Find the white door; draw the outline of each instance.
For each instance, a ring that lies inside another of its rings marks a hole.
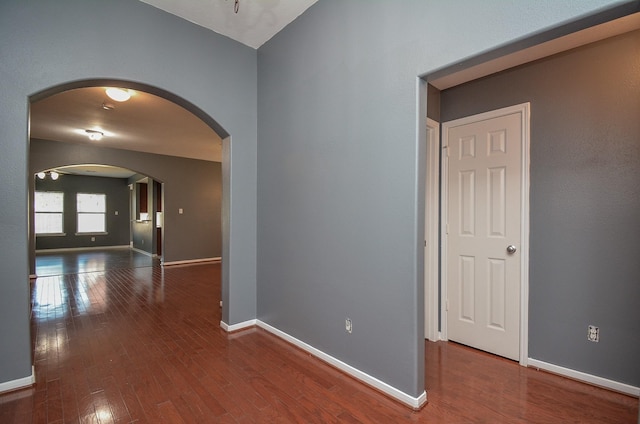
[[[446,235],[446,301],[447,339],[515,360],[520,360],[521,267],[523,188],[522,164],[523,142],[527,137],[523,129],[526,124],[523,111],[509,108],[444,123],[448,184]]]

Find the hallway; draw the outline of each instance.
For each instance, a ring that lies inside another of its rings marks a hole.
[[[24,423],[223,423],[284,422],[313,423],[341,422],[350,423],[388,423],[411,422],[450,423],[488,422],[523,423],[527,422],[636,423],[638,408],[637,399],[522,367],[515,363],[451,343],[426,343],[426,377],[429,403],[418,413],[408,409],[261,329],[252,329],[228,335],[220,327],[220,263],[162,268],[156,264],[152,266],[40,277],[32,283],[32,328],[36,382],[33,388],[0,395],[0,422],[4,424]]]

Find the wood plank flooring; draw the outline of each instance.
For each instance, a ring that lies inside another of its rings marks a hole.
[[[228,335],[220,327],[220,264],[208,264],[167,268],[151,267],[109,269],[105,271],[42,277],[32,282],[32,327],[36,381],[33,388],[0,395],[0,423],[273,423],[391,423],[414,422],[443,423],[637,423],[638,399],[519,366],[515,363],[451,343],[426,343],[426,376],[429,404],[416,413],[259,328]]]
[[[115,248],[95,249],[85,249],[61,251],[42,251],[37,253],[35,258],[36,274],[38,277],[89,272],[93,272],[104,271],[108,269],[124,268],[147,267],[159,264],[159,258],[150,256],[126,247],[113,247]]]

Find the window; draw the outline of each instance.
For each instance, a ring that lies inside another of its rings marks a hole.
[[[77,233],[106,233],[106,194],[77,193]]]
[[[35,235],[50,235],[54,234],[59,235],[63,235],[63,213],[64,193],[60,192],[50,192],[36,191],[34,199],[35,223]]]

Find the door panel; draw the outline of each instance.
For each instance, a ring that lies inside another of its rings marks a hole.
[[[448,339],[516,360],[519,360],[520,334],[520,259],[518,250],[512,254],[507,253],[507,245],[521,246],[521,196],[522,114],[517,112],[495,117],[466,120],[461,124],[445,123],[448,164],[447,247],[447,323]]]

